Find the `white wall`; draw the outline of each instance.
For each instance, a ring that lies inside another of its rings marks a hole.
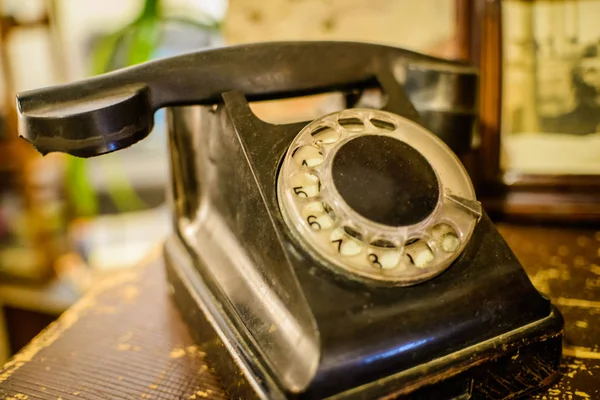
[[[234,43],[273,40],[352,40],[381,43],[409,48],[415,50],[423,50],[454,35],[455,7],[455,0],[305,0],[301,1],[279,0],[231,0],[225,23],[226,40]]]

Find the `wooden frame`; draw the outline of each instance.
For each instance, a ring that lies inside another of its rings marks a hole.
[[[502,43],[502,3],[509,0],[458,0],[458,13],[468,13],[470,23],[462,27],[462,46],[466,48],[466,58],[480,68],[480,120],[479,129],[481,141],[471,171],[480,197],[486,209],[492,214],[504,217],[521,219],[580,222],[600,222],[600,175],[536,175],[502,171],[500,162],[502,111]]]

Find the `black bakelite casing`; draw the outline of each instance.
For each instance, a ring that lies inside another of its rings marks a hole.
[[[168,106],[172,185],[170,189],[175,231],[165,246],[165,259],[175,301],[197,341],[202,345],[232,398],[338,398],[493,399],[516,398],[549,384],[557,376],[562,344],[562,317],[549,301],[538,293],[488,217],[484,213],[466,249],[450,268],[432,280],[410,287],[391,287],[338,275],[318,263],[309,251],[293,238],[280,213],[276,192],[277,172],[290,143],[307,122],[278,125],[268,124],[254,116],[247,102],[338,90],[345,92],[349,101],[365,88],[380,87],[387,100],[384,109],[420,123],[442,138],[459,155],[470,149],[476,106],[476,72],[467,66],[390,47],[357,43],[325,42],[298,42],[249,45],[207,51],[161,60],[68,85],[19,94],[20,133],[43,153],[61,151],[80,156],[94,156],[129,146],[149,134],[154,110]],[[297,328],[316,345],[317,364],[302,387],[295,387],[271,357],[289,321],[278,317],[263,297],[273,292],[284,313],[295,322],[311,321]],[[424,175],[406,191],[410,199],[423,199],[423,206],[407,211],[392,201],[384,214],[356,202],[357,211],[388,225],[404,224],[429,213],[436,179],[415,154],[415,171]],[[334,168],[351,167],[354,156],[365,162],[364,149],[347,148],[334,163]],[[394,193],[396,186],[414,181],[410,178],[378,189]],[[349,189],[358,183],[336,177],[336,184]],[[411,156],[411,150],[399,148],[389,158]],[[266,313],[256,312],[262,301]],[[360,202],[347,193],[349,201]],[[386,161],[375,167],[386,168]]]
[[[283,248],[317,323],[321,338],[321,357],[319,370],[311,384],[298,398],[314,399],[337,395],[346,398],[371,399],[392,394],[399,397],[437,399],[455,398],[498,399],[526,395],[556,378],[562,347],[562,318],[555,308],[535,290],[525,272],[485,213],[464,253],[449,269],[434,279],[412,287],[392,288],[351,281],[321,268],[310,255],[292,239],[278,210],[275,187],[279,162],[291,141],[304,124],[271,126],[255,118],[241,94],[230,93],[224,96],[224,106],[213,113],[215,120],[227,119],[222,131],[212,137],[224,146],[215,143],[213,148],[231,156],[216,172],[215,184],[227,182],[226,188],[200,187],[200,191],[228,191],[227,199],[220,204],[219,211],[236,225],[247,249],[263,253],[278,236],[274,231],[267,235],[262,227],[256,226],[257,214],[274,218],[273,230],[281,235]],[[174,286],[175,298],[200,342],[209,343],[218,354],[221,348],[208,338],[206,321],[197,312],[199,302],[216,302],[225,308],[230,299],[219,298],[217,290],[194,286],[202,282],[210,288],[211,278],[202,261],[169,256],[185,252],[170,242],[167,254],[169,277]],[[268,367],[261,365],[258,351],[251,344],[231,338],[248,367],[264,386],[271,397],[278,397],[270,389]],[[255,176],[261,193],[266,195],[265,202],[240,214],[238,199],[251,199],[260,195],[240,182],[250,175]],[[187,138],[185,114],[195,111],[183,108],[173,110],[174,138]],[[249,396],[234,378],[228,390],[245,399]],[[195,147],[189,143],[172,143],[173,148],[184,160],[186,150]],[[211,293],[210,300],[190,295],[190,293]],[[223,376],[232,377],[236,368],[227,367]],[[278,269],[280,260],[271,258],[273,270]],[[208,125],[211,117],[200,112]],[[179,164],[174,170],[185,171],[185,167]],[[260,132],[260,140],[254,140],[255,132]],[[238,140],[227,139],[232,132]],[[253,235],[255,228],[261,235]],[[226,325],[235,326],[230,320]]]

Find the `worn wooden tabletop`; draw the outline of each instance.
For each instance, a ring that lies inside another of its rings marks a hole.
[[[73,307],[0,370],[0,396],[5,399],[225,399],[217,378],[203,359],[202,350],[194,344],[169,297],[162,264],[155,254],[153,260],[136,269],[125,272],[112,281],[95,287],[85,298]],[[501,225],[501,231],[527,270],[537,288],[552,298],[566,319],[566,333],[561,380],[535,398],[545,400],[600,399],[600,232],[592,229],[574,229]]]

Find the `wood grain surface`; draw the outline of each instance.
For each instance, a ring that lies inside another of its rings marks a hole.
[[[169,296],[162,263],[155,253],[150,261],[133,270],[126,271],[113,280],[99,285],[11,360],[0,372],[0,398],[7,399],[213,399],[225,399],[217,378],[203,359],[202,350],[193,343]],[[534,397],[541,400],[600,399],[600,231],[588,229],[538,227],[501,224],[500,230],[523,264],[537,288],[552,299],[566,318],[566,328],[562,378],[554,386]]]
[[[520,226],[501,223],[498,228],[525,268],[536,288],[551,299],[565,317],[565,337],[563,349],[562,379],[546,392],[538,394],[535,398],[542,400],[600,399],[600,231],[593,229],[580,229],[561,227]]]
[[[170,300],[162,264],[156,256],[154,261],[122,274],[112,281],[98,286],[19,353],[0,372],[0,398],[7,399],[199,399],[205,398],[216,399],[224,398],[217,379],[203,360],[203,353],[193,342]]]

